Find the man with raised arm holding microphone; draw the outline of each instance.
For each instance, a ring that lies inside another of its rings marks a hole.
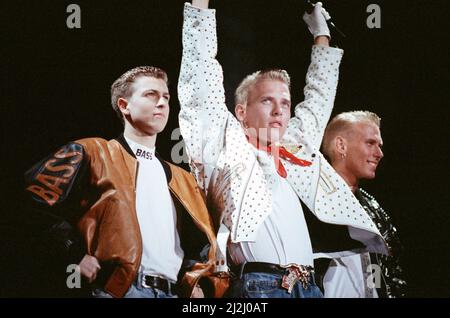
[[[277,69],[256,72],[244,78],[235,93],[235,117],[228,110],[225,104],[222,69],[216,58],[217,49],[215,11],[208,8],[208,0],[193,0],[192,4],[185,4],[183,34],[183,57],[178,89],[181,108],[179,117],[181,132],[185,141],[192,169],[200,186],[206,194],[208,202],[218,233],[218,268],[227,271],[227,258],[236,275],[230,293],[232,297],[269,298],[293,298],[322,297],[321,292],[315,283],[313,265],[313,251],[304,213],[311,213],[322,222],[343,225],[352,238],[366,245],[369,250],[386,253],[384,241],[373,223],[343,181],[321,155],[319,150],[324,130],[332,110],[338,78],[338,69],[343,51],[329,47],[330,34],[324,16],[325,12],[321,3],[317,4],[311,14],[305,14],[304,19],[314,37],[310,66],[306,77],[305,100],[294,108],[295,116],[291,118],[290,78],[286,71]]]

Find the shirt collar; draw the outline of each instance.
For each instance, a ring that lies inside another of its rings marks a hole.
[[[126,141],[135,155],[137,159],[141,160],[142,159],[149,160],[153,160],[155,157],[155,148],[150,148],[146,146],[140,144],[124,136]]]

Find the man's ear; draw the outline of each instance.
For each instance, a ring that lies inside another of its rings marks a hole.
[[[120,110],[121,110],[122,114],[127,115],[129,115],[128,101],[124,98],[123,99],[122,97],[117,100],[117,105]]]
[[[239,122],[241,122],[241,124],[243,124],[246,118],[246,106],[242,104],[236,104],[235,109],[235,114]]]
[[[335,150],[338,154],[342,155],[346,155],[347,149],[347,142],[345,138],[339,135],[337,137],[336,135],[334,142]]]

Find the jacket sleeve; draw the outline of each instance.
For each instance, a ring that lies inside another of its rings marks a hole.
[[[305,100],[295,107],[295,116],[291,119],[283,142],[299,144],[305,140],[312,146],[319,148],[322,140],[324,131],[332,112],[338,80],[340,62],[343,55],[343,50],[334,48],[315,45],[312,47],[311,62],[306,77],[306,83],[304,90]]]
[[[48,248],[56,249],[56,252],[63,257],[66,263],[80,264],[79,263],[87,251],[83,239],[75,227],[76,222],[79,218],[82,209],[80,205],[81,199],[80,194],[80,190],[86,181],[86,158],[83,147],[79,144],[75,143],[71,143],[62,147],[52,154],[40,161],[25,173],[25,188],[26,206],[30,213],[36,213],[48,220],[45,232],[45,237],[51,245]]]
[[[202,189],[206,188],[205,179],[207,179],[216,165],[220,153],[224,146],[224,134],[228,120],[231,115],[226,106],[224,93],[222,68],[216,59],[217,47],[215,10],[199,9],[185,3],[183,30],[183,50],[182,61],[178,86],[179,98],[181,109],[179,116],[180,130],[186,145],[186,149],[190,160],[191,169]]]

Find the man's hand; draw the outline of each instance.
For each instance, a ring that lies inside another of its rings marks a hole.
[[[96,279],[96,277],[98,272],[101,268],[101,267],[98,261],[95,257],[89,255],[85,255],[79,264],[80,270],[81,275],[87,278],[90,284],[91,283]]]
[[[196,285],[193,290],[191,296],[191,298],[205,298],[202,288],[198,285]]]
[[[209,1],[210,0],[192,0],[192,5],[195,7],[203,9],[208,9]]]
[[[314,37],[315,43],[316,44],[328,45],[330,37],[330,32],[326,20],[330,18],[330,16],[326,10],[322,6],[322,2],[317,2],[314,6],[314,8],[311,14],[306,13],[303,15],[303,19],[307,25],[309,30]]]

